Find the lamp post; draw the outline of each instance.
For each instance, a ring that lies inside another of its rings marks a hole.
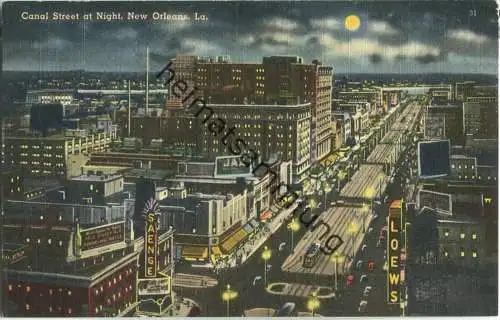
[[[319,300],[317,297],[317,293],[315,292],[314,291],[309,299],[308,299],[307,303],[307,307],[311,312],[313,317],[315,314],[315,310],[319,308],[320,304]]]
[[[344,256],[337,253],[335,253],[331,256],[331,260],[334,262],[335,270],[334,268],[335,276],[335,292],[339,291],[338,290],[338,281],[337,276],[338,278],[338,273],[337,268],[338,268],[337,264],[340,262],[341,263],[343,262],[345,257]]]
[[[266,245],[264,248],[264,250],[262,253],[262,258],[264,261],[264,282],[267,289],[267,262],[271,257],[271,249],[270,251]]]
[[[351,234],[352,249],[353,253],[352,251],[353,260],[355,255],[354,240],[354,235],[358,232],[359,228],[359,226],[354,222],[350,222],[347,229],[347,232],[350,236]]]
[[[370,199],[370,211],[373,211],[373,199],[376,193],[376,190],[372,187],[371,186],[366,189],[364,194],[366,198]],[[365,223],[363,219],[363,232],[365,232]]]
[[[288,229],[290,230],[291,236],[291,253],[295,252],[294,251],[294,233],[300,229],[300,225],[294,217],[291,222],[288,225]]]
[[[382,189],[382,185],[385,177],[385,174],[382,172],[380,172],[377,176],[378,181],[379,185],[379,197],[382,198],[382,192],[381,194]]]
[[[229,309],[230,301],[234,299],[238,296],[238,293],[235,291],[231,290],[231,286],[228,284],[225,291],[223,292],[222,296],[222,300],[226,302],[227,317],[231,316],[229,314],[230,310]]]
[[[323,185],[324,199],[324,210],[328,209],[327,208],[327,197],[328,193],[332,191],[332,188],[328,185],[329,184],[325,182]]]

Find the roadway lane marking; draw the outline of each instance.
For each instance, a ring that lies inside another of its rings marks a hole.
[[[313,292],[318,292],[321,288],[323,292],[328,292],[325,294],[317,295],[317,299],[328,299],[336,296],[332,287],[320,286],[315,286],[307,284],[289,283],[271,283],[266,289],[267,292],[274,295],[294,296],[299,297],[307,297],[311,296]],[[278,286],[282,286],[283,287],[282,291],[273,290],[273,288]]]

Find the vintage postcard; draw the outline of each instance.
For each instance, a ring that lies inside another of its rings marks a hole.
[[[0,177],[1,315],[10,317],[250,317],[497,316],[498,310],[498,10],[495,1],[178,1],[50,2],[2,1],[1,152]]]

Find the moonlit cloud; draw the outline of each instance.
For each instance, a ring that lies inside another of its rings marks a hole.
[[[264,25],[268,28],[274,28],[274,29],[290,31],[297,29],[300,25],[298,23],[292,20],[286,18],[274,17],[276,18],[269,19],[265,19],[264,21]]]
[[[368,25],[367,27],[369,32],[374,34],[381,35],[395,35],[399,33],[390,25],[387,22],[383,21],[369,21]]]
[[[315,19],[311,19],[309,23],[313,28],[323,30],[340,30],[342,27],[342,22],[338,19],[332,17],[328,17],[328,18]]]
[[[474,43],[481,44],[487,41],[488,37],[476,33],[470,30],[464,29],[458,29],[456,30],[452,30],[448,31],[448,38],[457,40],[462,41]]]

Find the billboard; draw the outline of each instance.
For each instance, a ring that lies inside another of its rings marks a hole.
[[[241,156],[222,156],[220,157],[216,157],[215,162],[214,176],[224,176],[243,177],[252,176],[252,165],[248,166],[241,160]]]
[[[170,294],[171,281],[170,277],[161,277],[163,278],[138,279],[137,286],[137,291],[139,296],[152,295],[166,295]]]
[[[439,140],[437,141],[424,141],[418,143],[418,173],[420,178],[432,178],[446,176],[450,174],[450,140]]]
[[[158,238],[158,216],[157,212],[159,206],[157,202],[151,198],[146,204],[144,211],[146,215],[146,219],[144,243],[145,246],[144,250],[145,264],[145,278],[156,278],[157,270],[157,266]]]
[[[420,190],[419,195],[417,201],[419,209],[425,206],[429,208],[435,209],[440,212],[447,213],[451,214],[452,210],[452,198],[451,194],[442,193],[426,190]]]
[[[388,223],[388,228],[387,233],[388,237],[387,244],[387,300],[388,304],[396,304],[400,303],[401,275],[401,253],[402,243],[401,239],[402,221],[402,214],[403,210],[401,201],[394,201],[389,208]]]
[[[80,247],[82,251],[90,250],[108,245],[119,243],[125,241],[125,221],[120,221],[122,222],[118,222],[92,228],[86,229],[80,231],[81,241],[81,245]]]

